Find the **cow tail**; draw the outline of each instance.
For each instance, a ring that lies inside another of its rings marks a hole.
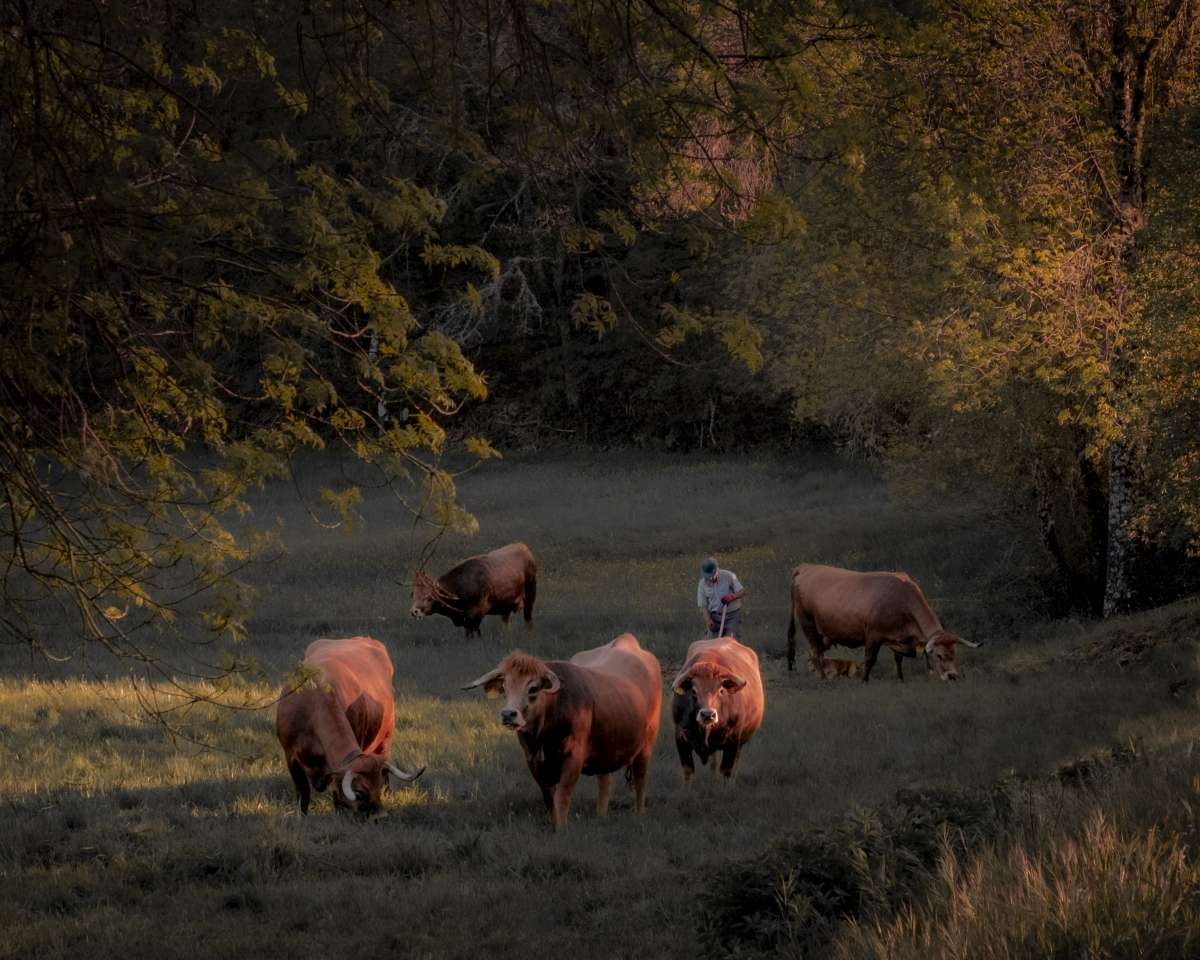
[[[795,637],[796,633],[795,612],[793,607],[790,619],[787,635],[787,658],[789,670],[794,670],[795,654]]]
[[[526,622],[531,623],[533,614],[533,608],[536,598],[537,589],[536,578],[536,568],[530,570],[525,580],[524,587],[523,615]]]
[[[787,658],[789,671],[794,670],[796,647],[795,636],[796,638],[796,600],[794,594],[795,587],[793,585],[790,597],[790,614],[789,625],[787,633]]]

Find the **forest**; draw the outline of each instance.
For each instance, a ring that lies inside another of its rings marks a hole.
[[[392,486],[429,529],[468,529],[474,521],[454,500],[455,473],[507,450],[559,447],[737,451],[818,443],[879,463],[903,489],[979,491],[1035,536],[1062,610],[1106,615],[1169,600],[1195,586],[1200,535],[1200,386],[1197,5],[1191,0],[1109,2],[726,2],[522,0],[57,3],[19,0],[7,6],[0,43],[2,443],[3,637],[55,653],[41,611],[55,605],[93,641],[120,655],[140,651],[139,628],[159,629],[199,593],[213,634],[236,639],[245,617],[235,572],[262,546],[234,539],[223,519],[256,484],[289,474],[303,449],[343,449],[374,483]],[[349,478],[322,491],[313,513],[329,523],[354,513],[361,485]]]

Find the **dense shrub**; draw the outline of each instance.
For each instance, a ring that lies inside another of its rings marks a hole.
[[[805,953],[828,942],[844,920],[896,911],[922,893],[932,878],[940,859],[947,853],[966,852],[1001,836],[1012,820],[1012,802],[1006,790],[936,788],[900,791],[888,806],[856,816],[831,829],[815,830],[777,842],[764,856],[732,864],[720,873],[704,901],[705,935],[711,945],[728,949],[750,947],[768,953],[790,944]]]

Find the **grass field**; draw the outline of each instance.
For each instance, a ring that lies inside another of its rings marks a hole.
[[[863,469],[825,458],[715,459],[618,455],[496,464],[463,480],[462,499],[482,523],[475,539],[444,538],[431,565],[442,570],[463,555],[522,538],[532,546],[541,568],[534,630],[485,621],[482,639],[468,642],[446,620],[409,621],[406,581],[420,543],[394,502],[368,492],[356,530],[325,530],[311,525],[290,484],[265,491],[255,502],[254,522],[280,527],[287,552],[251,572],[259,597],[248,643],[273,676],[281,679],[313,637],[370,633],[387,643],[397,670],[397,760],[429,767],[422,781],[388,796],[385,815],[365,823],[333,815],[328,796],[318,796],[308,819],[299,818],[267,711],[195,710],[187,720],[222,748],[204,751],[176,744],[138,718],[133,688],[117,674],[96,679],[7,650],[0,667],[0,956],[309,956],[316,952],[423,957],[514,956],[534,950],[573,957],[691,957],[701,952],[766,953],[752,936],[742,944],[712,932],[712,908],[730,863],[754,863],[782,841],[884,808],[898,790],[987,788],[999,781],[1038,783],[1081,757],[1131,742],[1146,764],[1132,781],[1102,780],[1057,805],[1080,824],[1111,797],[1126,796],[1115,812],[1135,810],[1138,780],[1165,769],[1195,796],[1190,745],[1199,731],[1194,690],[1198,612],[1189,604],[1102,626],[1046,622],[1037,553],[975,504],[898,504],[882,481]],[[546,657],[566,656],[631,629],[671,670],[699,630],[694,594],[699,561],[712,552],[748,586],[744,639],[763,654],[768,716],[730,788],[707,778],[684,789],[665,716],[651,773],[648,813],[638,818],[621,783],[607,820],[594,817],[595,783],[584,778],[567,831],[551,834],[514,736],[500,728],[493,703],[458,690],[517,645]],[[922,583],[947,627],[988,645],[962,654],[959,685],[939,684],[913,668],[899,685],[885,656],[869,686],[785,671],[788,569],[800,560],[905,570]],[[830,948],[848,956],[936,952],[919,936],[961,921],[916,898],[894,917],[841,925]],[[809,956],[783,920],[769,952]],[[1016,884],[1020,865],[992,843],[995,873]],[[1046,832],[1044,797],[1018,839],[1032,843],[1034,821]],[[1129,829],[1147,830],[1159,807],[1144,803]],[[304,478],[312,493],[333,469],[316,462]],[[946,857],[943,869],[983,869]],[[1179,812],[1177,800],[1158,792],[1156,801]],[[796,906],[781,894],[781,915]]]

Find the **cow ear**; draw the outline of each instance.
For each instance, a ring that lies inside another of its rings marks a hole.
[[[723,679],[722,684],[726,689],[734,692],[739,691],[746,685],[747,681],[743,678],[735,674],[729,674]]]
[[[686,694],[690,688],[690,682],[691,678],[689,673],[685,671],[676,676],[672,684],[673,693],[681,696]]]
[[[547,669],[543,677],[543,690],[548,693],[557,693],[561,687],[561,680],[554,672]]]

